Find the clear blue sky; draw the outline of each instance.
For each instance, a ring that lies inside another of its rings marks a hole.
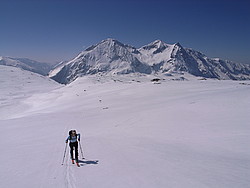
[[[26,57],[40,61],[51,62],[58,62],[62,60],[68,60],[72,58],[87,47],[100,41],[107,38],[114,38],[124,43],[137,47],[147,44],[157,39],[161,39],[167,43],[172,43],[179,42],[185,47],[189,47],[195,49],[204,53],[210,57],[217,57],[243,63],[250,63],[250,0],[0,0],[0,55],[4,56],[19,57]]]

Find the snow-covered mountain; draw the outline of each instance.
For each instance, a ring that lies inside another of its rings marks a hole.
[[[151,70],[150,66],[138,60],[134,54],[136,49],[130,46],[123,44],[116,40],[112,39],[108,39],[102,41],[96,45],[91,46],[84,51],[80,53],[77,57],[67,63],[63,63],[60,65],[50,73],[50,77],[57,81],[61,83],[68,83],[76,79],[79,75],[95,74],[99,72],[105,73],[118,74],[125,74],[137,72],[148,74],[150,74]]]
[[[32,60],[25,58],[20,58],[4,57],[0,56],[0,65],[3,65],[17,67],[22,68],[22,69],[37,73],[43,75],[47,75],[52,67],[48,64],[47,63],[43,63]]]
[[[250,66],[246,64],[241,64],[223,60],[216,58],[209,58],[205,55],[192,49],[182,47],[181,44],[177,43],[171,45],[167,44],[160,40],[155,41],[138,49],[129,45],[125,45],[118,41],[113,39],[106,39],[95,45],[88,48],[71,61],[62,63],[50,72],[50,77],[59,82],[66,84],[71,82],[80,76],[84,75],[100,73],[111,74],[122,74],[135,73],[135,72],[147,74],[163,73],[176,73],[187,72],[193,75],[209,78],[226,79],[241,80],[250,79]]]
[[[179,43],[171,45],[165,43],[162,41],[158,40],[148,45],[144,46],[137,51],[141,52],[137,54],[142,62],[145,62],[150,65],[155,72],[162,72],[160,73],[169,72],[187,72],[196,76],[200,76],[208,78],[226,79],[241,80],[250,79],[250,67],[248,64],[244,64],[234,63],[230,61],[222,60],[218,58],[210,58],[203,54],[199,52],[192,49],[182,47]]]

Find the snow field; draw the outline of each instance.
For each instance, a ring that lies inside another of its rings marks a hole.
[[[0,119],[1,140],[0,170],[0,187],[72,187],[105,188],[116,187],[123,188],[132,187],[159,188],[163,187],[180,188],[187,187],[212,188],[233,188],[238,187],[245,188],[249,187],[250,163],[250,153],[248,147],[250,139],[249,135],[250,89],[249,85],[242,85],[234,81],[219,81],[213,80],[201,81],[190,78],[190,81],[163,81],[159,84],[154,84],[146,77],[135,78],[138,82],[134,81],[128,76],[114,78],[116,82],[111,79],[90,76],[81,78],[70,84],[63,87],[56,84],[50,87],[40,84],[46,93],[38,91],[31,91],[33,87],[22,92],[30,94],[20,99],[11,99],[8,110],[8,115],[2,115]],[[68,152],[68,148],[64,166],[61,165],[66,138],[70,129],[76,129],[82,136],[81,144],[86,158],[79,168],[71,164]],[[1,97],[6,97],[10,87],[6,87]],[[4,114],[4,108],[0,108],[0,114]],[[99,160],[98,164],[93,163],[92,160]],[[18,107],[24,110],[17,111]],[[15,81],[10,85],[15,86]]]

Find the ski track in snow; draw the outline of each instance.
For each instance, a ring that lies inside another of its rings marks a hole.
[[[76,165],[70,164],[71,162],[69,155],[66,156],[68,156],[66,160],[67,162],[65,166],[66,166],[65,169],[65,187],[68,188],[76,188],[76,179],[72,168],[75,168]]]

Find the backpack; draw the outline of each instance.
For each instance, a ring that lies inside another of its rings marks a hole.
[[[69,132],[69,136],[70,136],[69,140],[73,139],[72,138],[71,135],[72,137],[72,132],[75,131],[76,133],[76,130],[70,130]],[[77,138],[77,133],[76,136]]]

